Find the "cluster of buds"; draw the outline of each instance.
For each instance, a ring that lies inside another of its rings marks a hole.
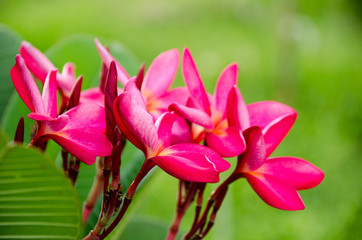
[[[170,228],[167,239],[172,240],[177,235],[180,224],[185,213],[194,201],[196,206],[193,224],[183,239],[203,239],[213,226],[216,216],[230,185],[237,179],[245,178],[263,201],[273,207],[285,210],[300,210],[305,207],[297,191],[317,186],[324,178],[323,172],[307,161],[294,157],[269,157],[287,134],[296,120],[297,114],[295,110],[281,103],[270,101],[258,102],[246,105],[237,86],[238,65],[230,64],[220,75],[213,96],[206,92],[190,51],[186,48],[183,52],[181,68],[186,87],[170,89],[178,69],[180,55],[177,49],[173,49],[162,53],[153,61],[148,70],[142,64],[137,75],[132,77],[101,43],[96,38],[95,43],[103,63],[98,87],[81,91],[82,77],[76,78],[73,64],[66,63],[61,74],[47,57],[29,43],[23,41],[15,64],[11,71],[11,77],[19,95],[31,112],[28,117],[36,121],[36,129],[29,145],[45,151],[47,141],[51,139],[62,147],[63,169],[72,182],[76,182],[80,162],[90,165],[95,163],[98,156],[97,166],[98,172],[83,210],[83,221],[86,221],[99,195],[103,194],[102,209],[97,223],[85,239],[104,239],[120,223],[130,204],[139,184],[152,168],[157,166],[179,180],[178,198],[175,218]],[[145,160],[136,177],[124,195],[120,175],[122,153],[127,140],[144,153]],[[220,181],[219,174],[230,169],[230,163],[223,158],[237,157],[236,167],[222,183],[212,193],[204,209],[202,209],[204,190],[207,183],[216,183]],[[16,142],[22,142],[24,133],[23,120],[20,119],[15,138]],[[44,85],[41,95],[33,75]],[[58,92],[61,102],[57,104]]]

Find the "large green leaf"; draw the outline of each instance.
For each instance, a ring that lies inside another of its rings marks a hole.
[[[10,76],[10,68],[14,65],[15,61],[15,56],[18,52],[21,40],[21,37],[11,29],[4,25],[0,24],[0,87],[1,85],[0,92],[0,116],[2,115],[6,105],[14,89]]]
[[[51,160],[46,157],[38,151],[21,146],[9,145],[1,152],[0,158],[0,239],[79,239],[82,235],[82,227],[81,204],[77,195],[70,182]]]
[[[1,128],[0,130],[0,152],[3,148],[4,147],[5,147],[8,141],[8,139],[6,135],[5,134]]]

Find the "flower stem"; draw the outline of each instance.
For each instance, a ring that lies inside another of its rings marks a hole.
[[[179,230],[179,227],[184,216],[187,210],[190,206],[195,196],[198,191],[199,186],[197,185],[200,183],[195,183],[193,182],[189,183],[189,188],[184,199],[182,197],[182,192],[183,188],[186,188],[187,183],[183,181],[180,181],[179,188],[178,202],[176,211],[174,219],[169,229],[167,240],[173,240],[176,236]]]
[[[224,192],[226,194],[226,191],[229,185],[230,184],[239,178],[240,178],[240,176],[237,172],[233,172],[219,187],[214,190],[210,197],[208,201],[201,217],[198,221],[196,225],[196,226],[191,227],[190,231],[183,237],[184,240],[193,239],[197,236],[200,240],[202,236],[203,235],[196,235],[194,238],[194,236],[197,232],[201,233],[205,232],[203,231],[210,209],[214,206],[215,202],[219,205],[218,208],[220,207],[225,196],[225,195],[223,196]],[[222,200],[217,200],[220,198]],[[211,225],[209,228],[213,227]],[[210,229],[207,230],[208,232]],[[205,230],[207,229],[208,227]]]
[[[104,178],[103,177],[103,170],[102,172],[103,166],[103,160],[104,159],[100,158],[97,160],[96,171],[96,176],[94,180],[93,184],[83,207],[83,224],[85,224],[88,218],[90,213],[91,213],[98,198],[102,191]]]
[[[99,235],[99,239],[103,239],[109,235],[111,231],[115,228],[122,219],[124,215],[132,201],[134,195],[138,186],[142,180],[155,165],[154,161],[146,160],[142,167],[140,171],[137,175],[135,179],[131,184],[124,198],[122,206],[120,211],[116,217],[110,225]]]

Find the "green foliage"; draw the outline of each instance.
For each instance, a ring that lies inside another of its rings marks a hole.
[[[10,76],[10,70],[15,62],[15,56],[18,52],[20,45],[20,37],[13,30],[8,27],[4,25],[0,24],[0,87],[1,85],[0,92],[0,117],[4,111],[6,104],[14,89]]]
[[[0,157],[0,238],[5,239],[22,239],[26,238],[39,239],[79,239],[82,235],[82,227],[81,204],[77,195],[70,182],[52,161],[38,151],[20,146],[14,145],[9,145],[2,150]]]

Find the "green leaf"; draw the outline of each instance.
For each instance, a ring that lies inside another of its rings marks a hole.
[[[8,139],[6,135],[2,129],[0,129],[0,151],[5,147],[8,141]]]
[[[79,239],[82,235],[82,227],[81,204],[77,195],[70,182],[52,161],[36,150],[23,147],[19,145],[8,145],[0,155],[0,239],[7,239]]]
[[[15,64],[15,57],[18,52],[19,46],[20,48],[21,38],[18,34],[8,27],[4,25],[0,24],[0,84],[1,88],[0,89],[0,117],[3,113],[6,105],[10,97],[12,92],[14,91],[14,87],[10,77],[10,71],[11,67]]]

